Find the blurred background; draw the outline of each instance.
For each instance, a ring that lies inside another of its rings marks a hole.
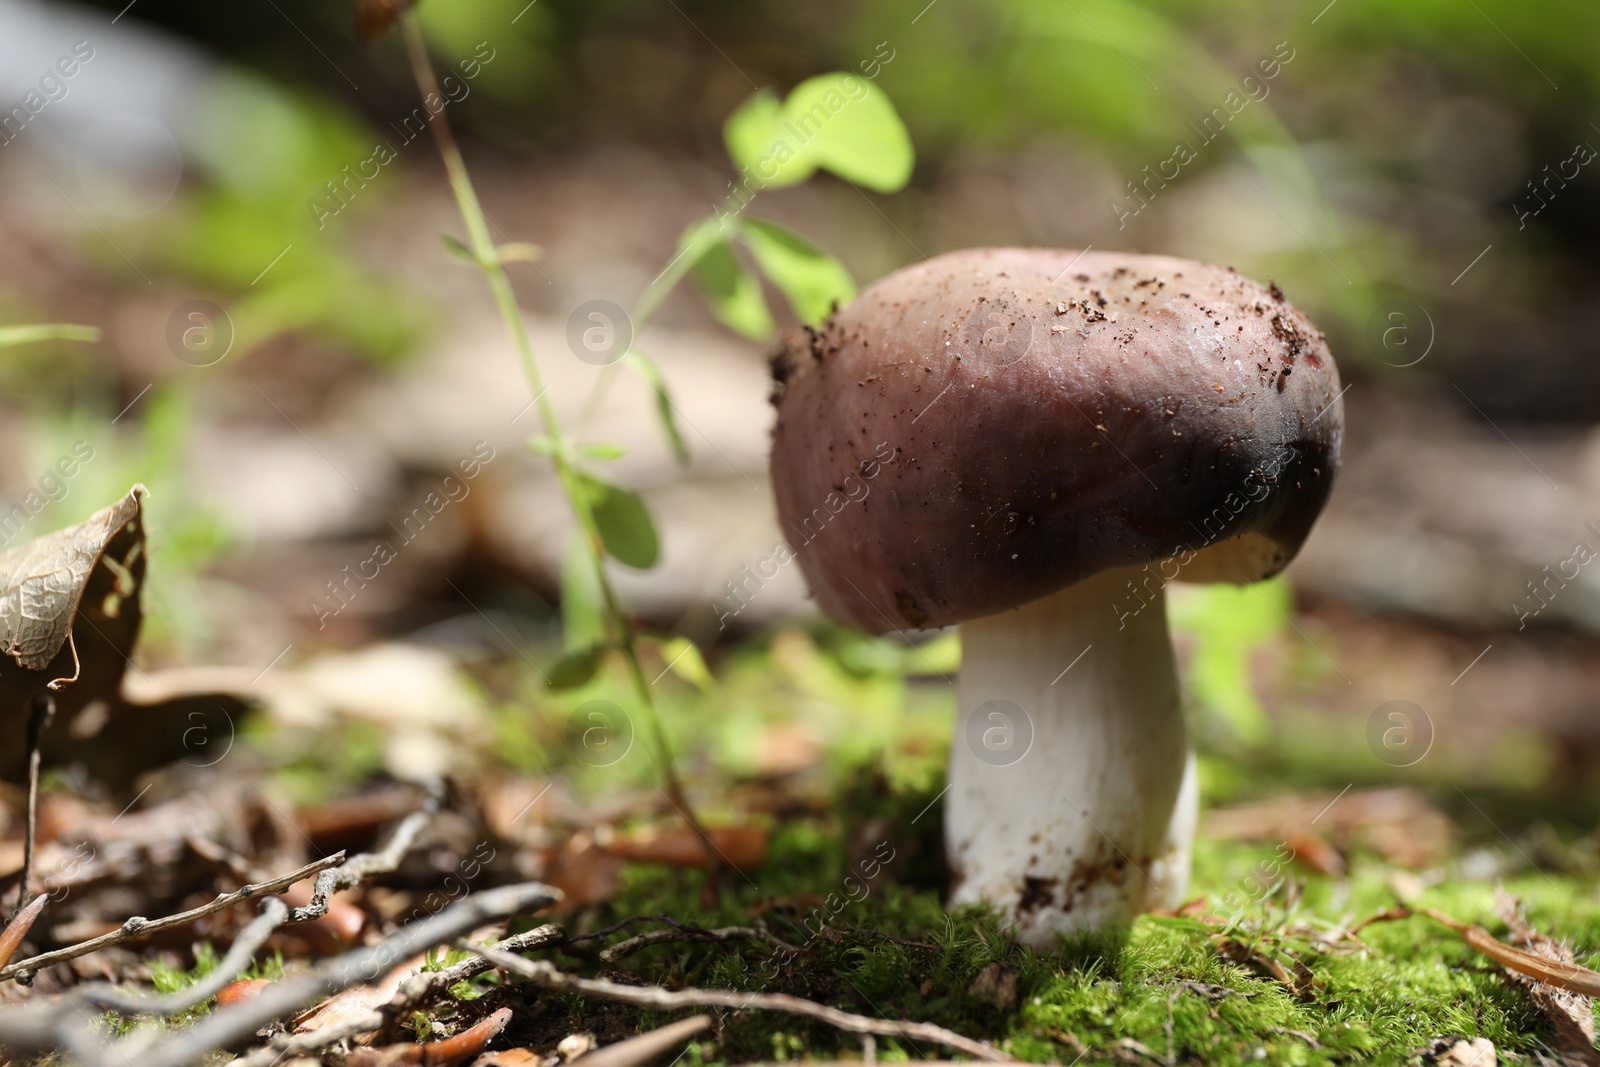
[[[1600,7],[1572,0],[1531,7],[1508,0],[1264,3],[1257,0],[886,0],[868,5],[680,0],[431,0],[420,8],[435,66],[456,79],[448,107],[498,241],[534,241],[543,254],[510,270],[557,408],[581,438],[624,445],[612,476],[645,496],[662,532],[662,560],[648,572],[616,566],[622,595],[652,632],[670,730],[695,772],[788,773],[830,755],[940,774],[959,650],[940,635],[914,656],[902,641],[844,634],[818,620],[795,568],[782,569],[724,626],[730,588],[780,540],[766,480],[768,344],[721,326],[691,286],[676,288],[640,338],[671,385],[692,460],[679,466],[660,435],[648,385],[575,358],[568,320],[588,300],[631,306],[669,264],[683,230],[716,209],[739,177],[723,145],[723,121],[752,94],[839,69],[871,80],[898,108],[917,152],[910,185],[888,196],[828,175],[760,195],[758,208],[838,256],[859,283],[951,248],[1008,243],[1163,252],[1227,265],[1280,287],[1328,333],[1348,390],[1345,467],[1329,509],[1289,574],[1261,591],[1174,589],[1172,611],[1212,798],[1249,792],[1262,765],[1315,782],[1429,780],[1584,802],[1600,750],[1600,569],[1585,566],[1600,547],[1600,161]],[[0,1],[0,324],[57,321],[99,326],[99,343],[45,342],[7,350],[0,362],[0,481],[8,509],[40,490],[17,541],[81,519],[140,480],[151,488],[149,617],[131,686],[178,664],[232,667],[243,678],[297,678],[298,712],[279,712],[279,739],[328,715],[354,723],[339,775],[442,760],[428,738],[451,737],[453,761],[540,766],[540,739],[516,728],[532,705],[558,716],[613,682],[552,696],[537,674],[563,647],[561,586],[571,520],[543,459],[528,452],[530,392],[482,281],[440,245],[462,230],[397,37],[362,43],[346,5],[283,0],[238,3]],[[372,582],[343,582],[482,441],[493,457]],[[313,793],[328,757],[308,741],[281,750]],[[1414,729],[1398,747],[1377,743],[1396,700]],[[41,484],[71,454],[76,474]]]

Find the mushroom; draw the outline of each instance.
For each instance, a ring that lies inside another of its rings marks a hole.
[[[1338,374],[1323,335],[1280,293],[1228,270],[1170,257],[1000,247],[949,253],[884,277],[820,327],[791,336],[773,358],[777,418],[770,465],[780,520],[819,606],[837,621],[877,633],[962,625],[963,655],[944,820],[954,906],[982,901],[998,907],[1028,943],[1049,949],[1060,934],[1120,926],[1142,911],[1178,903],[1186,889],[1198,795],[1163,604],[1167,580],[1249,583],[1277,574],[1293,557],[1327,498],[1337,469],[1343,418]]]

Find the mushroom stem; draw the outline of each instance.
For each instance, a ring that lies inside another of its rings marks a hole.
[[[985,901],[1002,909],[1028,944],[1053,949],[1057,935],[1124,925],[1144,910],[1178,904],[1187,886],[1198,792],[1182,714],[1162,590],[1145,567],[1109,570],[1020,609],[963,623],[963,660],[958,687],[961,715],[950,764],[945,837],[953,873],[952,906]]]

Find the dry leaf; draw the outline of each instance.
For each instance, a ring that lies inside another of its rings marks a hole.
[[[703,867],[708,865],[707,853],[703,842],[690,827],[677,827],[665,830],[648,830],[616,835],[605,847],[615,857],[634,862],[646,862],[688,867]],[[766,861],[769,843],[768,831],[758,827],[707,828],[707,833],[721,860],[738,869],[747,871],[761,867]]]
[[[1439,1067],[1494,1067],[1499,1062],[1494,1045],[1486,1038],[1479,1037],[1469,1040],[1464,1038],[1451,1042],[1449,1038],[1437,1041],[1426,1057]]]
[[[511,1008],[501,1008],[475,1025],[449,1038],[423,1043],[396,1044],[377,1049],[355,1049],[346,1060],[348,1067],[404,1067],[420,1063],[429,1067],[450,1067],[482,1053],[486,1045],[507,1026],[512,1016]]]
[[[1314,833],[1345,853],[1358,844],[1374,848],[1392,863],[1419,870],[1440,862],[1452,850],[1456,834],[1452,822],[1420,791],[1406,787],[1333,794],[1289,795],[1211,811],[1203,818],[1202,829],[1210,837],[1233,840],[1295,843],[1304,835]],[[1300,856],[1313,866],[1319,861],[1332,862],[1325,852],[1314,857]]]
[[[217,996],[217,1006],[222,1006],[252,999],[260,994],[263,989],[272,984],[270,980],[257,978],[258,979],[242,979],[234,981],[220,991]]]
[[[506,1050],[485,1053],[474,1062],[472,1067],[538,1067],[544,1060],[535,1050],[524,1047],[519,1047]]]
[[[1342,878],[1346,873],[1346,864],[1341,852],[1310,829],[1288,835],[1287,841],[1295,860],[1316,873],[1327,877]]]
[[[1260,949],[1224,937],[1217,942],[1219,953],[1228,960],[1252,968],[1277,980],[1299,999],[1308,1002],[1316,998],[1316,981],[1314,973],[1304,964],[1297,960],[1291,960],[1292,968],[1286,968],[1283,963]]]
[[[80,523],[0,554],[0,643],[24,670],[0,671],[0,708],[25,708],[34,696],[58,683],[56,726],[45,734],[41,747],[47,764],[81,763],[93,779],[120,790],[147,771],[185,757],[195,766],[211,765],[231,748],[234,725],[248,704],[237,696],[189,691],[160,702],[142,703],[127,700],[121,692],[142,619],[141,600],[146,563],[142,511],[143,486],[135,485],[123,499]],[[25,781],[27,757],[23,730],[0,731],[0,778]]]
[[[1526,988],[1533,1006],[1550,1022],[1555,1033],[1550,1045],[1564,1062],[1582,1067],[1600,1067],[1600,1054],[1596,1053],[1592,1000],[1589,996],[1556,987],[1512,971],[1506,971],[1506,978],[1512,984]],[[1512,930],[1511,944],[1536,956],[1563,963],[1573,963],[1574,956],[1570,948],[1529,927],[1522,919],[1513,898],[1501,893],[1496,910]]]
[[[988,1002],[1004,1013],[1016,1004],[1017,997],[1018,972],[1013,968],[999,962],[992,962],[980,972],[967,989],[968,995]]]
[[[1565,960],[1549,959],[1502,942],[1481,927],[1461,921],[1431,908],[1409,908],[1401,907],[1381,912],[1355,925],[1350,931],[1352,935],[1374,922],[1404,919],[1419,915],[1432,919],[1456,931],[1469,946],[1512,970],[1565,990],[1590,997],[1600,995],[1600,973]]]
[[[371,1016],[392,999],[405,979],[419,972],[424,964],[426,957],[419,955],[400,963],[375,983],[349,987],[298,1016],[294,1021],[293,1032],[303,1033],[354,1022]]]
[[[0,704],[9,709],[25,708],[35,695],[77,682],[58,696],[58,721],[66,721],[94,699],[114,699],[138,633],[145,558],[141,509],[142,485],[135,485],[121,501],[94,514],[81,524],[51,533],[0,554],[0,647],[25,671],[0,671]],[[26,758],[21,730],[8,731],[0,743],[0,767],[8,777],[23,778]]]
[[[560,910],[573,911],[586,906],[610,900],[620,890],[622,860],[595,845],[591,833],[580,830],[558,849],[544,850],[544,869],[538,876],[541,880],[559,889],[564,895]]]
[[[0,967],[6,966],[21,944],[46,904],[50,899],[48,894],[42,894],[36,897],[11,920],[0,935]]]

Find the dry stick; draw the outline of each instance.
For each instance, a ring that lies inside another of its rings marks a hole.
[[[272,983],[253,998],[220,1007],[187,1030],[176,1034],[156,1034],[135,1044],[136,1039],[89,1047],[80,1038],[72,1043],[81,1067],[186,1067],[204,1062],[214,1051],[249,1037],[269,1022],[288,1016],[315,1000],[361,983],[371,982],[401,962],[437,945],[450,943],[485,923],[549,906],[561,900],[561,892],[541,883],[526,883],[476,892],[427,919],[408,925],[377,944],[327,960],[305,975]],[[43,1032],[17,1024],[18,1011],[9,1016],[0,1013],[0,1042],[14,1051],[40,1051],[64,1043],[56,1025]]]
[[[457,942],[457,947],[479,953],[506,970],[527,977],[545,988],[579,993],[655,1009],[670,1010],[694,1007],[724,1007],[736,1010],[749,1009],[775,1010],[814,1018],[845,1031],[927,1041],[944,1045],[985,1061],[1014,1062],[1011,1056],[935,1024],[875,1019],[786,994],[762,994],[688,988],[674,991],[654,986],[629,986],[601,979],[586,979],[561,972],[548,962],[529,960],[493,949]]]
[[[20,913],[29,900],[35,853],[39,778],[42,760],[41,742],[43,733],[53,718],[56,708],[53,696],[48,693],[40,693],[33,699],[26,731],[26,742],[28,754],[28,793],[23,865],[21,872],[16,913]]]
[[[1600,996],[1600,973],[1570,962],[1548,959],[1503,943],[1481,927],[1461,921],[1430,908],[1418,908],[1417,912],[1456,931],[1469,946],[1508,968],[1566,990],[1591,997]]]
[[[0,969],[0,981],[26,974],[34,974],[46,967],[133,939],[153,935],[187,925],[207,916],[258,896],[276,893],[297,882],[343,862],[346,854],[339,852],[267,881],[249,884],[234,892],[222,894],[211,901],[192,909],[154,920],[136,916],[128,919],[117,930],[81,943],[26,959]]]
[[[435,780],[428,785],[429,792],[420,809],[409,814],[395,829],[383,848],[377,852],[359,854],[338,868],[324,872],[317,878],[311,902],[290,912],[289,922],[296,923],[314,920],[327,914],[331,895],[339,889],[353,887],[369,874],[388,873],[394,871],[421,831],[438,811],[443,799],[443,784]]]
[[[430,111],[429,125],[437,144],[474,253],[517,348],[546,434],[552,445],[551,454],[568,501],[584,534],[606,614],[614,630],[640,704],[645,708],[660,760],[668,798],[704,843],[712,880],[723,866],[721,854],[689,804],[676,772],[671,751],[639,659],[633,629],[615,593],[604,566],[605,552],[589,499],[569,458],[569,448],[533,353],[514,293],[495,245],[444,108]],[[416,16],[409,4],[400,4],[399,25],[416,82],[423,99],[440,99],[439,87]]]
[[[166,996],[150,996],[125,991],[106,983],[94,983],[81,986],[70,994],[70,998],[80,1003],[110,1010],[125,1016],[143,1013],[171,1016],[195,1007],[219,993],[249,967],[257,951],[285,921],[290,913],[287,905],[278,897],[270,897],[264,901],[259,915],[240,931],[226,954],[210,974],[184,989]]]
[[[385,1024],[386,1017],[380,1010],[353,1018],[303,1033],[277,1035],[271,1042],[227,1063],[223,1067],[271,1067],[305,1055],[312,1055],[350,1038],[377,1030]]]
[[[626,939],[607,948],[599,954],[599,959],[606,963],[612,963],[644,948],[659,944],[689,941],[724,942],[743,940],[763,941],[780,949],[792,952],[800,951],[787,945],[764,929],[737,926],[715,929],[680,928],[652,931]]]
[[[393,998],[379,1009],[337,1024],[302,1033],[277,1035],[268,1043],[230,1062],[226,1067],[268,1067],[292,1057],[320,1051],[352,1036],[381,1030],[403,1014],[435,993],[477,976],[495,966],[475,951],[470,959],[435,972],[426,972],[406,978]],[[508,952],[529,951],[565,940],[563,929],[556,924],[546,924],[498,942],[495,947]]]
[[[581,1055],[572,1062],[572,1067],[640,1067],[711,1026],[711,1017],[704,1015],[697,1015]]]

